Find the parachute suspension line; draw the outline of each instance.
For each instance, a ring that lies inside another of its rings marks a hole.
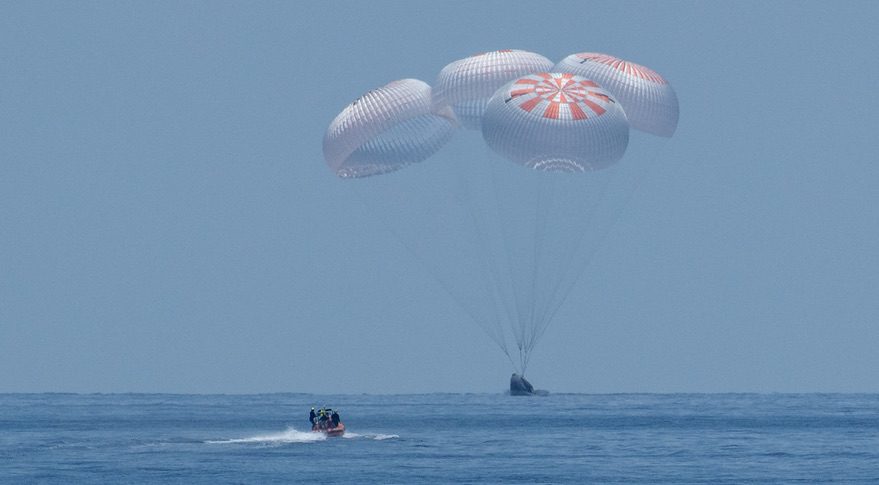
[[[538,297],[539,280],[541,275],[543,241],[546,232],[547,212],[546,203],[548,179],[554,174],[548,173],[538,173],[538,188],[534,229],[532,270],[531,281],[531,300],[529,322],[527,329],[528,336],[523,334],[522,344],[524,348],[523,355],[524,360],[523,367],[527,366],[530,353],[533,348],[536,335],[535,330],[536,313],[539,302]]]
[[[560,275],[555,281],[546,299],[546,304],[541,310],[539,323],[535,326],[536,336],[535,340],[540,340],[555,314],[553,303],[559,294],[570,290],[565,282],[574,267],[574,283],[579,279],[578,273],[582,273],[583,269],[576,269],[580,249],[586,246],[588,252],[592,245],[584,244],[589,232],[587,228],[592,227],[594,220],[598,218],[600,210],[606,199],[609,188],[619,172],[618,167],[614,167],[607,177],[603,177],[603,179],[599,184],[597,197],[588,204],[588,212],[584,218],[585,224],[581,226],[572,248],[562,260],[560,267]]]
[[[502,307],[506,315],[508,325],[512,326],[517,318],[517,309],[512,307],[516,304],[510,302],[515,300],[515,291],[512,287],[512,277],[508,266],[503,272],[503,258],[490,248],[486,248],[483,244],[481,257],[491,268],[495,292],[494,294],[497,304]],[[494,232],[486,220],[493,220],[489,217],[492,206],[491,201],[493,201],[496,214],[495,221],[500,221],[498,196],[496,188],[496,171],[493,165],[482,163],[483,172],[488,169],[489,174],[483,178],[490,178],[493,192],[493,197],[489,199],[490,202],[479,210],[471,210],[471,215],[473,219],[481,240],[488,244],[492,235],[487,233]],[[506,327],[498,323],[498,332],[506,342],[507,332]],[[501,238],[506,246],[506,240],[503,235],[493,234]],[[482,186],[488,185],[484,179],[480,179]],[[507,295],[507,286],[511,286],[509,292],[512,296]],[[498,222],[498,224],[503,232],[503,224]],[[480,165],[471,163],[471,167]],[[506,258],[509,262],[509,253]]]
[[[513,281],[517,288],[517,294],[521,307],[514,336],[517,345],[519,364],[518,371],[520,375],[524,375],[527,368],[528,361],[527,338],[534,310],[534,295],[533,276],[536,270],[535,252],[537,248],[536,235],[539,213],[538,203],[539,197],[539,186],[535,186],[532,182],[534,176],[541,175],[533,172],[516,170],[511,175],[523,177],[517,180],[517,184],[514,191],[518,197],[524,198],[517,209],[527,218],[527,225],[511,224],[512,231],[509,241],[515,247],[514,251],[513,268],[519,269],[512,274]],[[533,220],[530,213],[525,209],[533,211]]]
[[[385,227],[412,256],[418,263],[424,267],[427,271],[446,293],[458,306],[468,316],[480,327],[484,319],[479,317],[452,289],[451,285],[438,275],[436,271],[406,239],[390,224],[386,218],[382,216],[382,211],[372,209],[358,186],[354,191],[357,195],[360,202],[372,212],[379,214],[377,217]],[[503,341],[497,343],[510,359],[509,353]],[[497,341],[492,335],[488,335],[494,340]]]
[[[658,149],[654,150],[651,157],[644,164],[645,166],[640,170],[636,169],[633,182],[624,188],[623,201],[611,214],[610,223],[607,229],[598,234],[598,240],[592,246],[585,259],[579,264],[577,269],[574,274],[574,280],[563,291],[561,299],[552,307],[544,320],[542,329],[538,338],[542,336],[548,326],[567,299],[597,252],[599,248],[603,245],[604,241],[618,221],[624,209],[628,206],[637,190],[642,184],[647,171],[653,169],[656,160],[664,149],[668,142],[666,138]]]
[[[474,207],[476,203],[475,198],[471,196],[471,188],[468,182],[469,177],[464,176],[463,171],[460,167],[456,171],[459,184],[464,188],[464,194],[467,199],[464,203],[468,213],[469,221],[473,228],[476,240],[474,245],[477,251],[479,260],[483,267],[483,272],[487,275],[483,282],[491,297],[493,309],[490,313],[494,326],[493,333],[484,327],[491,338],[500,346],[502,351],[509,356],[504,327],[498,312],[498,305],[506,311],[501,292],[500,277],[487,248],[487,237],[483,229],[483,224],[480,220]],[[461,165],[460,159],[456,162]]]
[[[543,186],[543,190],[548,190],[548,203],[543,211],[544,217],[541,239],[542,254],[545,260],[540,266],[545,275],[538,285],[537,294],[535,298],[535,319],[531,328],[532,334],[528,350],[528,357],[529,361],[542,335],[541,328],[543,324],[545,309],[555,294],[548,291],[555,279],[553,275],[559,275],[565,266],[565,257],[575,251],[576,246],[566,248],[543,244],[544,238],[550,241],[566,239],[561,234],[570,230],[565,212],[569,207],[556,207],[556,203],[561,196],[564,185],[571,180],[565,176],[570,174],[547,173],[547,184]],[[554,234],[549,233],[556,230]],[[563,204],[565,199],[561,199]]]
[[[504,349],[504,353],[513,368],[516,369],[516,367],[515,363],[513,359],[508,351]]]
[[[488,154],[482,157],[492,164],[490,168],[492,188],[495,204],[495,213],[501,232],[500,237],[502,241],[506,258],[506,270],[512,296],[513,304],[515,312],[510,312],[511,316],[510,321],[510,329],[513,334],[513,341],[518,330],[522,325],[521,321],[524,314],[520,297],[516,287],[516,281],[513,272],[514,267],[513,262],[512,250],[510,244],[510,229],[503,217],[503,212],[501,207],[500,190],[498,186],[499,180],[500,167]],[[521,344],[517,344],[520,354],[522,349]],[[484,147],[484,153],[488,153],[488,147]],[[518,368],[514,363],[513,368]]]

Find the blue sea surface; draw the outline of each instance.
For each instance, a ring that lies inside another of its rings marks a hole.
[[[0,394],[0,482],[11,483],[602,483],[717,483],[800,482],[879,483],[879,394],[554,394],[544,397],[513,397],[501,394],[338,395],[279,394],[247,395],[93,394]],[[310,433],[307,417],[310,406],[338,407],[349,432],[341,439]]]

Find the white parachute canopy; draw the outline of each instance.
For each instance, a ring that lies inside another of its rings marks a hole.
[[[647,67],[612,56],[599,53],[584,52],[570,55],[554,66],[554,71],[572,73],[593,80],[613,94],[622,105],[632,127],[641,131],[663,137],[671,137],[675,132],[679,115],[678,100],[672,87],[661,75]]]
[[[604,168],[622,158],[628,143],[629,127],[624,111],[610,93],[591,80],[568,73],[538,73],[519,78],[505,85],[494,94],[489,103],[483,119],[482,132],[486,143],[497,152],[510,160],[534,169],[553,171],[581,172]]]
[[[394,171],[408,164],[421,161],[431,156],[450,139],[456,127],[453,114],[448,110],[432,111],[431,87],[422,81],[414,79],[402,79],[368,92],[347,106],[332,122],[326,132],[323,143],[324,156],[327,164],[341,178],[357,178]]]
[[[466,129],[480,130],[481,118],[491,96],[504,84],[523,75],[550,70],[553,65],[552,61],[539,54],[520,50],[499,50],[475,55],[449,63],[440,72],[434,85],[433,98],[434,105],[438,107],[450,107]]]

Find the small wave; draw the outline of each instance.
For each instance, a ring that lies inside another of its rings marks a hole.
[[[306,443],[326,440],[327,436],[322,433],[316,433],[308,431],[299,431],[294,428],[288,428],[285,432],[241,438],[237,438],[222,440],[209,440],[204,442],[210,444],[244,444],[248,443],[267,444]]]
[[[385,434],[379,433],[375,434],[371,433],[365,433],[361,434],[349,432],[346,431],[342,438],[351,439],[370,439],[374,440],[379,441],[390,439],[398,439],[400,435],[392,434]]]

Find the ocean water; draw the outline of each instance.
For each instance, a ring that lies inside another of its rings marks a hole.
[[[512,397],[500,394],[350,395],[265,394],[261,395],[67,394],[0,394],[0,482],[9,483],[660,483],[733,483],[798,482],[879,483],[879,394],[554,394],[544,397]],[[308,431],[307,413],[312,405],[338,408],[349,432],[343,438],[328,438]]]

